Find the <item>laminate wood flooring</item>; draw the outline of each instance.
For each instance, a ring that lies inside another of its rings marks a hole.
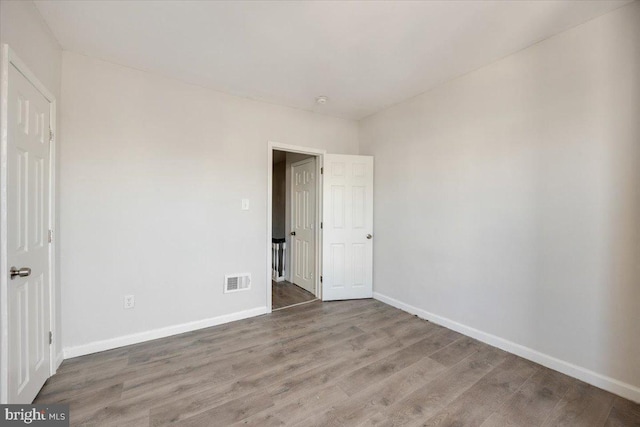
[[[271,314],[64,361],[57,374],[49,379],[36,399],[36,403],[69,403],[72,426],[280,426],[585,426],[640,426],[640,406],[584,383],[373,300],[357,300],[325,303],[314,302],[278,311]]]
[[[278,282],[272,281],[272,309],[275,310],[306,302],[312,301],[316,299],[315,295],[300,287],[287,281]]]

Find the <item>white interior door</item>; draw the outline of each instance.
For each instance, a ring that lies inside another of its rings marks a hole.
[[[6,281],[8,305],[7,310],[8,351],[7,358],[7,399],[9,403],[31,403],[50,374],[49,317],[49,251],[48,244],[50,117],[50,102],[10,63],[8,86],[6,173],[7,215],[7,266],[12,269]]]
[[[292,225],[291,236],[293,261],[292,266],[292,282],[310,292],[316,295],[314,274],[316,257],[315,232],[314,228],[316,209],[316,168],[315,157],[292,164]]]
[[[371,298],[373,294],[372,282],[373,230],[373,157],[348,155],[324,155],[323,190],[323,268],[322,300],[335,300]]]

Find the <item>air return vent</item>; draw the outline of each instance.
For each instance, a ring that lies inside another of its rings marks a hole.
[[[243,273],[240,274],[225,275],[224,292],[227,293],[241,291],[250,289],[251,281],[251,275],[248,273]]]

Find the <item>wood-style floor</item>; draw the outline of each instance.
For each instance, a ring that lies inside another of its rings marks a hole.
[[[314,300],[316,298],[313,294],[298,286],[287,281],[278,282],[272,281],[272,309],[274,310]]]
[[[181,426],[278,425],[311,426],[432,426],[640,426],[640,406],[589,385],[408,314],[374,300],[325,303],[313,302],[250,319],[65,361],[56,375],[49,380],[37,398],[37,403],[70,403],[71,425],[160,426],[174,423]]]

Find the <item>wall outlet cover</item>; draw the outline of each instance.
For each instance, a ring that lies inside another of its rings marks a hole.
[[[124,309],[130,309],[134,308],[135,304],[135,296],[133,295],[125,295],[124,298]]]

